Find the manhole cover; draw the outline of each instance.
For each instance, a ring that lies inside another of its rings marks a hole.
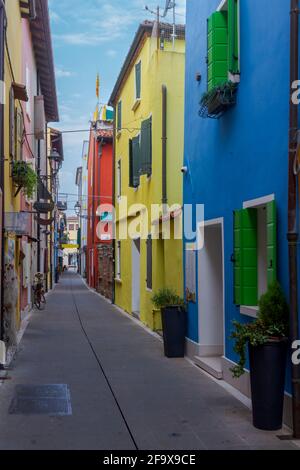
[[[71,406],[70,393],[67,385],[63,384],[53,384],[49,385],[16,385],[15,389],[15,393],[9,408],[9,414],[25,414],[30,415],[30,414],[63,415],[71,415],[72,411]]]

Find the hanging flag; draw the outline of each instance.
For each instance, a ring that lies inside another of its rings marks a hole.
[[[94,114],[93,118],[93,122],[94,122],[98,121],[99,117],[99,105],[97,104]]]
[[[100,97],[100,77],[98,72],[96,82],[96,96],[98,99],[99,101]]]

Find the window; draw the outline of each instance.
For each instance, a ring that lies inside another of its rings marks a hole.
[[[69,231],[74,231],[74,224],[69,224]]]
[[[120,199],[122,190],[122,182],[121,165],[121,160],[118,160],[117,165],[117,198]]]
[[[31,120],[31,81],[30,70],[28,66],[26,66],[26,88],[28,96],[28,100],[26,103],[26,111],[27,115]]]
[[[117,279],[121,279],[121,241],[117,241],[117,245],[116,262],[116,277]]]
[[[233,257],[234,267],[234,301],[236,305],[257,306],[259,296],[265,292],[269,284],[276,279],[277,265],[277,227],[276,204],[274,200],[265,204],[255,207],[234,211],[234,253]]]
[[[153,236],[149,235],[147,241],[146,240],[147,246],[147,277],[146,281],[147,289],[152,290],[152,237]]]
[[[117,131],[120,132],[122,128],[122,103],[123,102],[119,101],[117,107]]]
[[[135,65],[135,88],[136,100],[139,100],[141,97],[141,61]]]
[[[240,74],[239,27],[239,0],[223,0],[218,10],[211,15],[208,19],[207,44],[208,83],[208,89],[209,91],[219,85],[228,81],[236,82],[239,81],[236,76]]]
[[[79,224],[76,224],[76,230],[79,230]]]
[[[129,186],[135,188],[139,186],[140,182],[140,176],[145,174],[149,177],[152,173],[152,118],[150,118],[141,122],[141,135],[136,137],[129,141]]]
[[[12,88],[11,86],[9,97],[9,124],[10,128],[9,141],[9,150],[10,156],[13,160],[15,158],[15,154],[16,134],[15,124],[16,114],[14,92],[13,86]]]

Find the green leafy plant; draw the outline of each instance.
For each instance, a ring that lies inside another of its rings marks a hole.
[[[229,81],[216,86],[210,90],[204,93],[203,94],[199,103],[203,106],[209,106],[210,103],[218,96],[222,97],[222,101],[227,102],[231,101],[237,88],[236,84]]]
[[[28,198],[32,198],[32,197],[37,186],[37,176],[35,172],[32,168],[30,164],[29,164],[24,161],[17,161],[13,163],[12,170],[12,179],[16,186],[23,188],[24,192]]]
[[[238,354],[239,358],[238,364],[231,369],[234,377],[237,378],[244,374],[244,369],[246,362],[246,346],[248,342],[253,346],[257,346],[262,345],[272,339],[279,340],[285,338],[288,334],[288,326],[289,310],[282,288],[278,282],[274,281],[269,287],[266,293],[262,295],[259,301],[259,312],[256,320],[247,324],[242,324],[236,321],[233,322],[235,329],[231,335],[231,339],[235,339],[234,351]]]
[[[169,306],[185,306],[184,299],[182,299],[179,295],[178,296],[174,290],[167,288],[163,288],[159,290],[153,295],[153,296],[151,300],[156,308],[159,309]]]

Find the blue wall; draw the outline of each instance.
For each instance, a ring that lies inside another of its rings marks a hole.
[[[240,18],[241,40],[241,80],[238,91],[237,104],[218,120],[201,118],[198,114],[201,95],[206,91],[207,83],[206,47],[207,41],[207,19],[219,4],[220,0],[188,0],[187,5],[186,95],[185,136],[185,163],[190,171],[184,178],[184,203],[205,203],[205,220],[224,217],[225,308],[226,338],[225,351],[226,357],[232,360],[237,360],[233,350],[233,342],[228,338],[232,327],[232,320],[248,321],[246,316],[240,315],[239,310],[233,303],[233,268],[230,258],[233,251],[233,210],[243,208],[242,202],[275,193],[278,210],[278,278],[288,295],[287,220],[287,164],[288,130],[289,74],[289,1],[272,0],[271,4],[265,0],[241,0]],[[198,341],[198,305],[189,304],[189,324],[188,335],[191,340]],[[195,77],[199,71],[203,77],[199,84]]]

